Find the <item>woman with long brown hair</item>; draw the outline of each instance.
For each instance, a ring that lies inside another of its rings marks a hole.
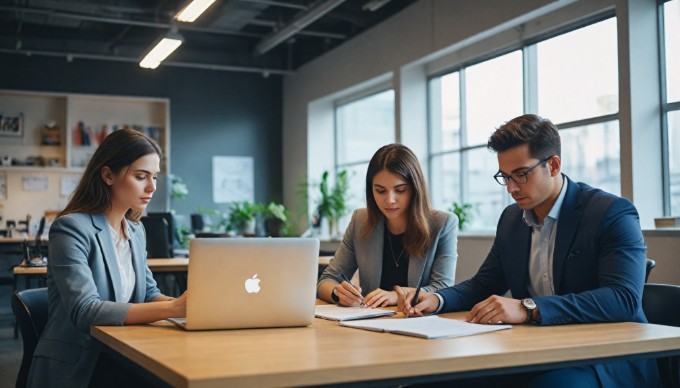
[[[431,209],[424,177],[416,156],[409,148],[400,144],[389,144],[379,149],[370,160],[366,176],[366,194],[367,208],[355,211],[341,243],[329,265],[319,279],[317,290],[318,297],[322,300],[347,306],[365,305],[375,307],[397,304],[397,295],[393,286],[416,287],[422,276],[422,290],[431,292],[453,285],[457,258],[456,247],[458,222],[456,215]],[[344,279],[351,278],[358,268],[359,272],[360,287],[356,288]],[[362,290],[369,290],[363,297]]]
[[[110,134],[96,150],[66,208],[59,215],[50,228],[47,284],[49,297],[49,310],[48,321],[36,348],[29,375],[28,386],[61,386],[116,385],[116,381],[126,381],[126,372],[115,369],[94,345],[89,333],[91,325],[122,325],[147,323],[171,317],[185,317],[186,295],[175,299],[161,294],[146,263],[147,252],[144,228],[138,221],[156,189],[156,179],[160,169],[161,149],[150,138],[133,129],[121,129]]]

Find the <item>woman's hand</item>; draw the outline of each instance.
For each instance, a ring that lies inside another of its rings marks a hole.
[[[366,295],[365,299],[365,303],[367,307],[374,308],[388,306],[397,304],[397,293],[394,291],[387,291],[379,288]]]
[[[339,300],[338,304],[344,306],[360,306],[364,304],[364,299],[361,292],[361,287],[357,286],[356,287],[347,281],[344,281],[334,288],[334,291]]]
[[[417,304],[414,306],[411,305],[412,299],[414,297],[416,289],[412,288],[395,286],[395,290],[398,296],[398,311],[399,311],[410,317],[414,316],[418,317],[426,315],[436,311],[439,306],[439,299],[433,294],[421,290],[418,296]]]
[[[186,291],[181,295],[175,299],[170,300],[170,310],[172,315],[169,317],[186,317],[186,303],[187,299],[188,291]]]

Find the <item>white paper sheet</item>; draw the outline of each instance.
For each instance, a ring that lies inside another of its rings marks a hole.
[[[340,325],[343,326],[367,330],[388,332],[430,339],[437,338],[446,338],[472,335],[513,328],[511,325],[486,325],[470,323],[464,321],[445,318],[437,316],[422,317],[398,319],[372,320],[360,320],[352,322],[341,322]]]

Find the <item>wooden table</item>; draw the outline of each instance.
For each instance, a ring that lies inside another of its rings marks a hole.
[[[341,327],[335,322],[317,319],[309,328],[234,330],[188,332],[164,322],[147,325],[121,327],[99,326],[91,328],[91,334],[106,351],[143,370],[160,384],[176,387],[266,386],[297,386],[335,384],[377,383],[394,385],[454,378],[543,369],[600,362],[616,359],[680,354],[680,328],[648,324],[630,323],[584,324],[543,327],[530,325],[517,325],[513,329],[467,337],[431,340]],[[452,313],[443,316],[461,319],[465,313]]]
[[[17,235],[10,237],[0,237],[0,244],[22,244],[26,239],[32,247],[35,243],[35,236],[30,236]],[[45,245],[49,239],[45,236],[41,240]]]

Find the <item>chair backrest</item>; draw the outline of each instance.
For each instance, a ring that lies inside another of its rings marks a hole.
[[[656,264],[655,260],[647,258],[646,261],[646,273],[645,282],[648,282],[649,276],[653,268],[654,268]]]
[[[48,295],[47,288],[38,288],[19,291],[15,291],[12,297],[12,307],[23,341],[23,356],[16,383],[16,387],[25,387],[27,378],[34,352],[40,336],[47,322],[48,316]]]
[[[168,228],[168,240],[171,246],[173,247],[177,246],[174,244],[178,241],[174,215],[170,212],[148,212],[146,216],[151,217],[163,218],[167,222]]]
[[[646,283],[644,287],[642,304],[644,313],[650,323],[680,327],[680,311],[677,307],[680,302],[680,286],[676,285],[660,284]]]
[[[676,308],[680,300],[680,286],[675,285],[646,283],[644,286],[642,306],[649,323],[673,326],[680,326],[680,309]],[[663,357],[657,359],[657,363],[662,381],[664,387],[680,387],[680,358],[676,357]]]
[[[150,217],[146,216],[141,218],[141,221],[144,226],[146,233],[146,241],[148,257],[151,258],[168,258],[173,257],[172,247],[168,238],[169,232],[168,233],[169,226],[164,218],[156,217]]]

